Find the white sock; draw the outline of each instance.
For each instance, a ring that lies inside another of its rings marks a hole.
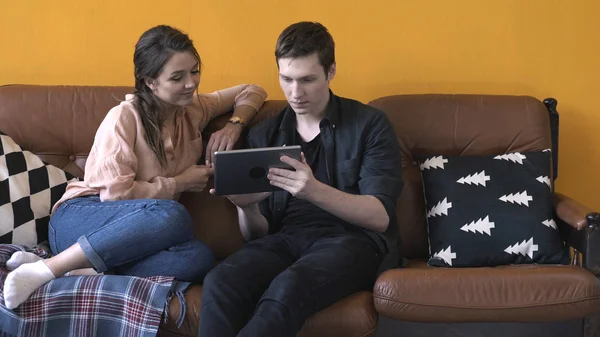
[[[37,262],[37,261],[42,260],[42,258],[34,254],[29,252],[18,251],[14,253],[13,253],[11,257],[6,263],[7,269],[11,271],[14,270],[21,265],[26,263],[30,263]]]
[[[33,263],[27,263],[20,266],[16,269],[8,274],[4,284],[4,294],[5,304],[7,308],[11,309],[15,308],[28,299],[33,292],[51,280],[55,279],[55,276],[45,263],[41,260]]]
[[[97,272],[92,268],[84,268],[82,269],[77,269],[66,273],[62,276],[82,276],[86,275],[91,276],[99,275],[103,275],[103,273],[99,273]]]

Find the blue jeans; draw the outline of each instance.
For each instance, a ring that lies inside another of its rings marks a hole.
[[[116,274],[144,277],[153,276],[172,276],[181,281],[200,282],[214,265],[214,256],[206,244],[194,239],[191,227],[192,219],[184,206],[174,200],[159,200],[151,199],[108,201],[101,202],[98,196],[89,196],[68,200],[59,207],[51,218],[49,228],[50,247],[53,254],[58,254],[77,242],[97,272],[104,272],[110,269]]]

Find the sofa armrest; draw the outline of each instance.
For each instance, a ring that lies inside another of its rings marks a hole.
[[[554,209],[561,236],[565,242],[583,255],[582,266],[600,278],[600,213],[595,212],[583,205],[568,197],[558,193],[554,193]]]

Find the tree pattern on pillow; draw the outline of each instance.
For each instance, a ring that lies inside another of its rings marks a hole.
[[[429,231],[430,253],[429,265],[443,267],[471,267],[529,263],[559,264],[568,262],[568,251],[561,239],[552,213],[552,185],[550,180],[551,160],[551,150],[518,152],[486,156],[454,156],[432,155],[420,157],[419,160],[427,209],[426,216]]]

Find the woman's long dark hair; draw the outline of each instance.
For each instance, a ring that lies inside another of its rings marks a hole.
[[[135,88],[134,93],[136,97],[133,103],[139,113],[145,133],[145,139],[163,167],[167,165],[166,156],[161,136],[161,132],[164,122],[163,116],[160,112],[163,107],[162,101],[154,95],[152,91],[146,84],[146,79],[156,79],[162,71],[166,63],[175,52],[182,52],[189,51],[194,55],[200,68],[201,62],[200,57],[191,40],[186,34],[172,27],[164,25],[160,25],[150,29],[143,33],[136,45],[133,59],[134,65]]]

